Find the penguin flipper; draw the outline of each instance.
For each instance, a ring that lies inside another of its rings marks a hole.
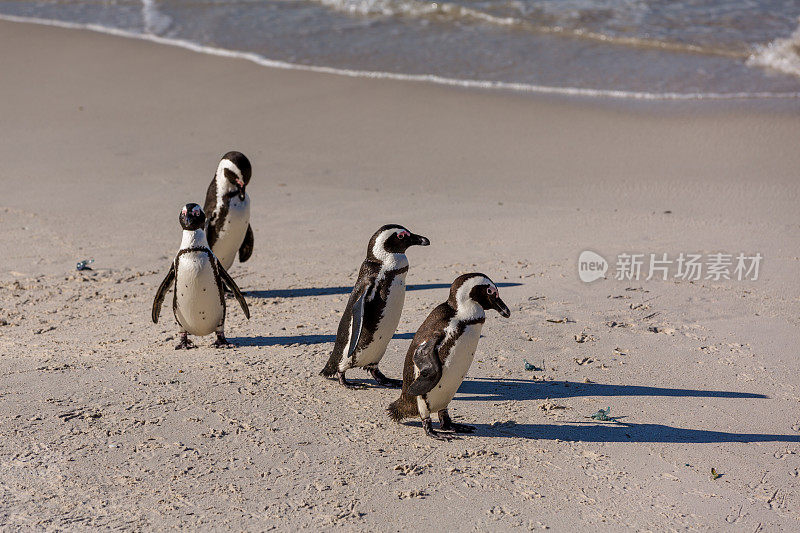
[[[415,351],[412,357],[414,365],[419,369],[419,373],[417,377],[408,388],[406,392],[412,396],[419,396],[425,394],[434,388],[441,378],[442,374],[442,365],[438,355],[438,346],[442,336],[438,336],[435,338],[429,339],[420,344]]]
[[[209,217],[214,209],[216,205],[217,183],[215,175],[212,179],[207,190],[206,196],[203,208],[203,210]]]
[[[212,249],[217,239],[215,219],[216,217],[214,210],[216,206],[216,191],[217,187],[216,176],[214,176],[207,190],[206,198],[204,204],[203,211],[207,214],[206,227],[205,226],[207,241]]]
[[[212,213],[207,220],[206,225],[206,233],[207,241],[209,244],[209,248],[213,249],[214,243],[215,245],[217,239],[217,235],[215,215]]]
[[[249,320],[250,317],[249,308],[241,291],[234,281],[221,264],[217,258],[217,266],[220,278],[228,287],[232,292],[242,308],[245,315]]]
[[[368,291],[363,290],[352,306],[352,313],[350,333],[350,340],[348,352],[346,355],[347,359],[353,357],[359,342],[363,323],[365,298]]]
[[[250,257],[252,253],[253,249],[254,241],[254,236],[250,225],[248,225],[244,239],[239,249],[239,261],[243,263],[247,261]]]
[[[173,262],[169,271],[161,283],[156,293],[152,309],[152,320],[154,323],[158,323],[161,308],[168,289],[175,277],[175,262]]]

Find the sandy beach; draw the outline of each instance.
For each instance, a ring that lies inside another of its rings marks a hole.
[[[800,210],[800,108],[790,103],[774,109],[736,103],[623,105],[279,70],[147,42],[67,29],[0,21],[0,186],[0,529],[164,529],[433,531],[545,529],[556,531],[796,531],[800,526]],[[431,239],[431,247],[410,249],[409,290],[399,328],[380,366],[389,377],[399,377],[410,338],[431,309],[446,299],[449,285],[461,272],[482,271],[497,282],[511,318],[489,312],[475,360],[450,409],[456,420],[478,426],[477,432],[445,444],[425,438],[418,420],[396,425],[384,413],[398,392],[375,387],[364,371],[347,373],[370,388],[351,392],[320,376],[370,235],[384,223],[399,223]],[[220,156],[232,148],[247,154],[254,166],[250,186],[255,247],[251,260],[230,269],[250,304],[251,321],[230,301],[226,332],[237,348],[215,351],[209,338],[196,339],[199,350],[174,351],[177,331],[168,305],[158,326],[149,321],[152,299],[180,244],[179,210],[186,202],[202,202]],[[758,253],[764,257],[757,280],[616,280],[612,266],[606,278],[587,284],[578,279],[578,255],[591,249],[610,261],[621,253]],[[609,406],[616,421],[596,421],[589,416]],[[74,263],[91,257],[94,271],[76,272]],[[524,359],[543,370],[525,371]]]

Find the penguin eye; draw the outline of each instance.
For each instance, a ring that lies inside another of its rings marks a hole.
[[[402,231],[397,234],[398,238],[402,240],[403,239],[411,235],[410,234],[408,231]]]
[[[488,285],[486,291],[488,295],[493,296],[495,296],[497,293],[496,289]]]

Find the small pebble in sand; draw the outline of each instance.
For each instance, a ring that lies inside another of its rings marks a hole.
[[[544,369],[544,363],[543,361],[542,367],[537,367],[533,364],[524,359],[524,369],[527,371],[543,371]]]
[[[648,331],[655,333],[661,333],[665,334],[670,335],[674,334],[676,330],[673,328],[664,327],[660,326],[652,326],[648,328]]]
[[[589,417],[587,417],[595,420],[602,421],[609,421],[614,420],[607,415],[610,413],[610,407],[607,407],[605,410],[601,409]]]
[[[420,475],[423,471],[423,467],[415,464],[397,464],[394,468],[399,474],[404,476],[411,475]]]
[[[562,405],[557,404],[549,399],[539,405],[538,408],[543,411],[548,412],[556,410],[563,410],[568,408]]]
[[[81,271],[87,270],[91,270],[90,264],[94,262],[94,259],[85,259],[87,260],[82,260],[77,262],[76,266],[76,270]]]
[[[420,499],[424,498],[428,495],[422,490],[418,489],[411,489],[413,490],[400,491],[396,492],[400,500],[406,499],[418,498]]]

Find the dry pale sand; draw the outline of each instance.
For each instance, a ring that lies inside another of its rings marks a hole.
[[[77,31],[1,22],[0,27],[0,228],[0,319],[0,525],[4,529],[172,528],[404,530],[631,530],[796,531],[800,526],[799,226],[800,116],[795,110],[774,113],[715,106],[653,106],[635,109],[269,69],[148,43]],[[417,421],[395,426],[383,413],[396,391],[373,388],[354,393],[318,376],[370,234],[385,222],[399,222],[430,238],[433,246],[410,250],[409,292],[398,333],[381,365],[389,376],[399,376],[408,339],[457,274],[478,269],[494,278],[513,313],[509,320],[489,314],[475,362],[450,409],[457,419],[478,425],[477,433],[446,444],[425,439]],[[178,209],[188,201],[201,202],[219,156],[229,149],[240,149],[253,160],[254,257],[231,272],[248,294],[253,318],[249,321],[232,305],[227,327],[238,349],[215,351],[206,337],[198,350],[177,353],[169,307],[158,327],[149,321],[151,300],[179,243]],[[577,279],[576,256],[587,247],[612,258],[617,252],[760,252],[765,259],[757,282],[599,281],[587,286]],[[594,421],[585,417],[609,405],[620,423]],[[77,259],[96,258],[94,272],[74,272]],[[547,368],[542,372],[525,372],[523,358]],[[711,467],[725,475],[712,481]]]

